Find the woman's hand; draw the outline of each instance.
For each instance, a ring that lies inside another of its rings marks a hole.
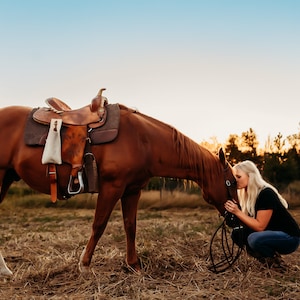
[[[237,204],[230,200],[228,200],[224,205],[225,209],[229,212],[235,215],[241,210],[239,209]]]
[[[237,216],[238,219],[244,224],[255,231],[262,231],[266,229],[269,222],[271,218],[273,212],[274,211],[270,209],[268,210],[258,210],[256,217],[254,218],[247,215],[241,211],[236,203],[230,200],[228,200],[224,205],[225,209],[229,212]]]

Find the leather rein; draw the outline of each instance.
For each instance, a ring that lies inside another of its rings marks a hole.
[[[219,273],[223,272],[231,267],[236,261],[239,257],[243,249],[244,248],[239,246],[233,242],[230,235],[231,233],[230,227],[234,227],[239,229],[243,227],[242,226],[237,217],[227,211],[223,214],[224,220],[218,227],[212,237],[210,243],[210,255],[211,265],[207,268],[211,271],[215,273]],[[225,183],[227,190],[228,199],[236,201],[233,196],[233,192],[236,187],[236,181],[231,181],[228,174],[230,169],[228,163],[224,170],[224,177]],[[242,234],[238,237],[241,239],[243,238]],[[216,262],[217,258],[220,261]],[[221,251],[220,248],[220,242],[221,244]]]

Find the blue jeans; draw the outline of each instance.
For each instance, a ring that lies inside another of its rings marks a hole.
[[[288,254],[296,251],[299,246],[300,242],[300,237],[291,236],[284,232],[280,231],[275,231],[265,230],[267,231],[255,232],[248,235],[247,241],[251,249],[259,254],[264,257],[273,257],[276,252],[280,254]]]

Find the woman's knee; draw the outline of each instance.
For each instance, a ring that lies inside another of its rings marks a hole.
[[[260,245],[260,236],[259,232],[256,232],[252,233],[248,236],[247,241],[249,246],[253,249],[258,248],[256,247]]]

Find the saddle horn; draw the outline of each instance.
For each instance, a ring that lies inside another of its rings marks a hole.
[[[107,89],[106,88],[102,88],[102,90],[101,88],[97,95],[94,99],[92,99],[90,107],[91,112],[95,112],[101,110],[101,108],[103,108],[105,100],[104,96],[103,98],[102,96],[102,92]]]

